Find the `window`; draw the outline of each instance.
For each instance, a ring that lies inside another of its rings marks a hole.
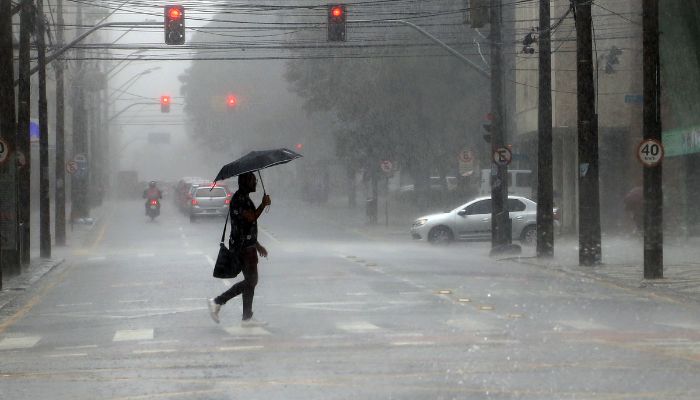
[[[224,188],[220,187],[214,187],[210,193],[210,188],[208,187],[202,187],[198,188],[196,193],[196,197],[226,197],[226,192]]]
[[[515,174],[515,186],[520,187],[530,187],[531,185],[531,178],[532,174],[529,172],[520,172]]]
[[[490,198],[486,200],[483,200],[468,206],[466,210],[468,215],[489,214],[492,212],[491,202]]]
[[[508,208],[509,212],[520,212],[525,210],[526,209],[526,205],[521,201],[517,199],[508,199]]]

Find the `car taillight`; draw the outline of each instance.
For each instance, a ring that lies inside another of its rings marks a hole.
[[[225,204],[228,205],[230,204],[231,200],[231,199],[227,197],[225,200]]]
[[[194,205],[198,205],[198,200],[194,198],[191,200],[191,204]]]
[[[157,200],[151,200],[151,205],[157,205]]]

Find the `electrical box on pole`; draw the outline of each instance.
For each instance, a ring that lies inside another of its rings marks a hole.
[[[342,4],[332,4],[328,6],[328,41],[346,41],[346,6]]]
[[[185,16],[184,7],[180,5],[170,5],[164,7],[164,21],[165,43],[169,45],[181,45],[185,43]]]

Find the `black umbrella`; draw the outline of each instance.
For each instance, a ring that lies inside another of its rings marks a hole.
[[[256,151],[252,151],[246,155],[222,167],[214,180],[214,182],[226,179],[246,173],[257,171],[276,165],[283,164],[303,156],[295,152],[285,148],[279,149]],[[265,192],[264,185],[261,178],[262,187]]]

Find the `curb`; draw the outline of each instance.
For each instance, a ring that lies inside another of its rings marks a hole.
[[[632,290],[652,296],[662,296],[670,300],[677,301],[688,301],[700,304],[700,295],[694,295],[677,291],[664,286],[674,283],[666,278],[659,280],[648,280],[641,278],[638,280],[615,278],[603,273],[597,272],[595,268],[600,268],[603,266],[591,267],[586,267],[566,266],[554,264],[547,265],[542,263],[538,263],[533,261],[538,259],[535,257],[510,257],[497,259],[500,261],[507,261],[536,267],[573,276],[584,277],[615,286],[623,289]],[[605,267],[612,268],[617,264],[604,264]]]
[[[0,291],[0,312],[18,297],[24,293],[51,271],[55,268],[64,263],[65,259],[61,258],[57,259],[37,259],[32,260],[29,267],[19,275],[13,277],[4,282],[2,291]]]

